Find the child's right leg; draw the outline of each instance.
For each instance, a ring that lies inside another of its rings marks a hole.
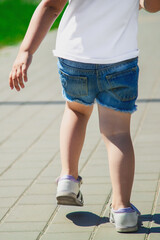
[[[85,137],[85,135],[87,124],[93,109],[93,106],[88,106],[74,102],[66,102],[66,105],[63,117],[61,124],[60,135],[60,147],[61,159],[62,167],[61,176],[66,175],[70,175],[77,179],[78,175],[78,165],[79,159],[83,145]]]
[[[60,147],[61,157],[62,169],[60,177],[58,181],[57,195],[56,196],[58,204],[66,205],[70,205],[83,206],[83,198],[82,194],[80,190],[80,186],[82,182],[82,178],[78,174],[78,164],[81,151],[83,146],[85,135],[87,124],[90,116],[92,112],[93,106],[87,106],[83,104],[80,104],[76,102],[66,102],[66,105],[61,125],[60,136]]]

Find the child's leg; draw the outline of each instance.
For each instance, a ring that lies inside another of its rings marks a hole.
[[[108,154],[110,173],[112,184],[113,193],[112,202],[112,207],[116,210],[120,208],[130,207],[130,199],[132,187],[134,176],[135,161],[134,156],[134,152],[130,135],[130,122],[131,114],[127,113],[123,113],[119,111],[115,111],[102,106],[98,105],[100,130],[105,143],[107,148]]]
[[[74,102],[67,102],[66,105],[61,125],[60,134],[60,145],[61,159],[62,167],[61,176],[66,175],[71,175],[75,177],[76,180],[78,176],[78,163],[81,151],[83,146],[85,135],[87,123],[92,112],[93,108],[93,106],[88,106]]]

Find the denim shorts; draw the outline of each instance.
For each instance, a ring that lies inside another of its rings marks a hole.
[[[118,111],[132,113],[138,108],[135,104],[138,94],[138,80],[139,72],[138,61],[138,57],[130,59],[112,64],[95,64],[78,62],[65,59],[61,58],[58,58],[58,70],[60,77],[62,88],[63,95],[66,100],[70,102],[74,101],[86,105],[92,105],[95,101],[102,106],[110,108]]]

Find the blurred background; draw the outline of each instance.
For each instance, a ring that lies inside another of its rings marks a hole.
[[[12,45],[22,40],[24,36],[26,31],[32,15],[34,11],[38,5],[40,1],[41,0],[0,0],[0,48],[1,48],[8,45]],[[58,26],[61,18],[64,11],[63,11],[57,19],[51,29],[56,29]]]

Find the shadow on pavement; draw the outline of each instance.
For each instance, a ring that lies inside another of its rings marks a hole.
[[[101,217],[91,212],[84,211],[80,211],[78,212],[72,212],[66,215],[67,218],[72,221],[75,225],[83,227],[96,226],[100,226],[98,225],[104,224],[109,222],[109,218],[107,217]],[[152,215],[151,214],[147,214],[145,215],[141,215],[139,219],[139,230],[133,234],[142,234],[147,233],[145,234],[154,233],[160,233],[160,227],[152,227],[151,225],[151,228],[147,227],[144,227],[143,224],[145,222],[151,222],[156,224],[160,224],[160,214],[156,214]],[[129,234],[128,232],[127,234]]]
[[[109,222],[109,221],[108,217],[100,217],[97,215],[93,213],[85,211],[82,211],[78,212],[73,212],[66,215],[67,218],[72,221],[75,225],[87,227],[88,226],[96,226]]]
[[[152,225],[149,226],[148,224],[148,227],[144,227],[143,224],[145,222],[149,222],[147,223],[151,224],[151,222],[156,224],[160,224],[160,214],[156,214],[152,215],[151,214],[147,214],[145,215],[141,215],[139,218],[139,230],[133,234],[142,234],[146,233],[147,234],[156,233],[160,233],[160,227],[152,227]]]
[[[64,105],[65,103],[65,101],[0,101],[0,105],[10,106],[15,105],[57,105],[61,104]]]

